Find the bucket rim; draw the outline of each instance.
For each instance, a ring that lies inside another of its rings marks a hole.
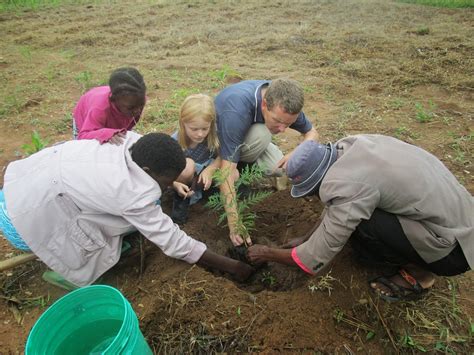
[[[85,293],[95,293],[105,291],[110,292],[109,297],[113,294],[117,295],[117,299],[121,301],[121,305],[124,311],[123,314],[122,324],[117,332],[116,337],[113,341],[104,351],[104,353],[113,349],[123,349],[126,345],[127,339],[118,335],[123,334],[133,328],[135,322],[138,323],[138,320],[130,304],[123,294],[117,289],[111,286],[105,285],[88,285],[90,286],[81,287],[66,294],[57,300],[43,312],[30,330],[25,347],[25,355],[29,355],[29,349],[32,345],[33,338],[39,333],[42,326],[55,312],[60,312],[70,308],[71,301],[77,298],[83,297]]]

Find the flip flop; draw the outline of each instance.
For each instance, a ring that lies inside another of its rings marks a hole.
[[[74,289],[80,288],[79,287],[65,279],[59,274],[53,271],[47,271],[43,273],[42,278],[47,282],[51,284],[66,290],[69,291],[76,290]]]
[[[398,272],[391,275],[385,276],[380,276],[373,279],[369,281],[369,285],[380,298],[384,300],[389,302],[406,301],[411,301],[419,299],[428,291],[428,289],[424,289],[418,281],[404,269],[400,269]],[[406,287],[395,284],[394,282],[390,280],[391,277],[398,274],[410,285],[410,287]],[[385,286],[390,289],[391,294],[387,295],[382,293],[371,286],[373,282],[379,283]]]

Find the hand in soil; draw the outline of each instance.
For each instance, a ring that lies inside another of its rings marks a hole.
[[[256,244],[257,245],[250,246],[248,249],[247,256],[251,263],[260,264],[270,260],[270,259],[269,255],[271,250],[268,246]]]
[[[250,262],[247,256],[247,247],[244,245],[238,245],[240,246],[235,246],[228,249],[228,253],[231,258],[245,263],[250,264]]]

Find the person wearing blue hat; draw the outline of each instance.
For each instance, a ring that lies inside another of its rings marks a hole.
[[[371,266],[387,265],[396,268],[397,272],[370,280],[370,287],[382,298],[389,301],[417,299],[435,283],[435,275],[451,276],[466,272],[474,267],[474,199],[439,159],[422,149],[391,137],[380,135],[356,135],[344,138],[333,144],[324,145],[313,141],[306,141],[299,145],[288,161],[286,172],[292,184],[291,196],[296,198],[315,194],[326,206],[319,223],[307,238],[295,239],[280,249],[261,245],[251,246],[248,251],[249,259],[255,263],[271,261],[298,266],[310,275],[323,271],[349,240],[357,258]]]

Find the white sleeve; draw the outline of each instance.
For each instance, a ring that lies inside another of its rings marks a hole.
[[[161,206],[157,205],[153,202],[141,208],[127,210],[123,212],[123,217],[148,239],[156,245],[168,256],[174,258],[183,260],[189,263],[196,263],[201,257],[207,248],[205,244],[189,236],[176,225],[173,222],[170,217],[163,213]]]

